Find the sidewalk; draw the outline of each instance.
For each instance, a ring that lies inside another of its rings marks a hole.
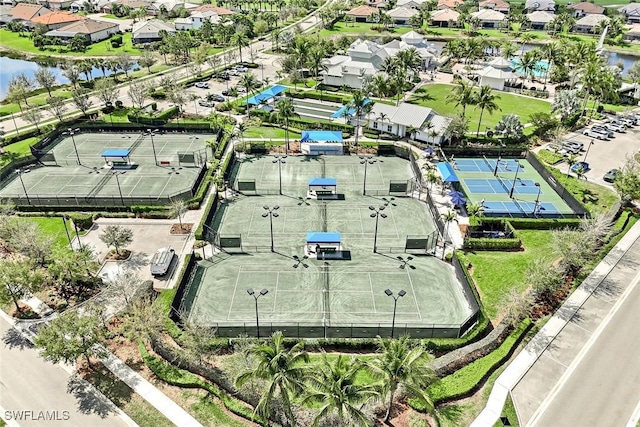
[[[624,294],[624,290],[633,281],[624,279],[614,279],[613,283],[618,289],[614,292],[601,285],[614,272],[624,272],[634,275],[638,272],[634,264],[638,262],[639,254],[628,251],[640,240],[640,223],[637,223],[606,256],[557,311],[553,316],[509,365],[496,381],[485,408],[472,423],[471,427],[491,427],[497,422],[503,409],[507,395],[511,393],[520,418],[521,425],[526,425],[542,407],[545,399],[560,382],[568,367],[594,335],[593,327],[588,329],[576,324],[586,318],[591,324],[598,326],[610,313],[614,305]],[[563,360],[562,364],[556,363],[560,354]],[[623,261],[625,256],[635,262]]]

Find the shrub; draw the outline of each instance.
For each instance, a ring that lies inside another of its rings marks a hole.
[[[537,157],[541,160],[550,165],[554,165],[562,161],[564,157],[560,154],[547,150],[542,149],[544,150],[540,150],[537,154]]]
[[[501,250],[516,249],[521,247],[521,241],[517,238],[465,238],[464,240],[463,249],[468,250],[496,250],[500,251]]]
[[[68,215],[76,226],[83,230],[89,230],[93,225],[93,217],[91,214],[79,213],[72,213]]]

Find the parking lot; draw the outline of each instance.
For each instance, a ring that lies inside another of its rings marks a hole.
[[[633,127],[627,128],[625,133],[615,133],[613,138],[606,140],[598,140],[582,134],[584,128],[576,132],[571,132],[564,138],[563,142],[571,141],[584,144],[584,148],[576,157],[576,161],[586,161],[590,165],[590,170],[585,173],[585,177],[590,181],[595,182],[601,185],[612,186],[612,184],[604,181],[603,176],[610,170],[615,168],[620,169],[625,163],[627,156],[632,155],[640,150],[640,123]],[[569,167],[563,162],[555,166],[559,169],[566,173]]]

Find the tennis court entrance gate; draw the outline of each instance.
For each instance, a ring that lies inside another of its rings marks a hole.
[[[432,233],[426,236],[407,236],[405,243],[405,252],[410,251],[430,252],[434,252],[437,245],[438,239],[438,231],[433,231]]]
[[[178,159],[178,163],[180,167],[201,167],[205,165],[208,159],[206,149],[201,149],[196,151],[190,152],[177,152]]]

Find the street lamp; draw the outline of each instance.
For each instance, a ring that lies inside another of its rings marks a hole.
[[[278,163],[279,179],[279,194],[282,195],[282,184],[281,165],[287,162],[284,160],[288,157],[285,155],[276,155],[274,160],[271,162],[276,163]]]
[[[397,303],[398,299],[405,296],[406,295],[406,291],[405,290],[401,290],[399,291],[397,296],[389,289],[387,289],[384,291],[386,295],[392,297],[394,300],[394,306],[392,322],[391,335],[392,340],[394,337],[395,322],[396,314]]]
[[[115,176],[119,192],[120,198],[121,198],[121,202],[123,206],[125,205],[123,196],[119,180],[119,175],[125,174],[127,172],[125,171],[112,171],[112,175]]]
[[[31,204],[24,182],[21,175],[25,172],[20,169],[17,169],[15,172],[19,178],[23,188],[25,196],[29,205]]]
[[[69,243],[70,247],[72,247],[72,240],[69,233],[67,226],[67,222],[66,221],[70,218],[66,215],[63,215],[62,218],[62,222],[63,220],[64,227]]]
[[[537,182],[534,184],[538,189],[538,191],[537,196],[535,202],[534,209],[532,214],[535,216],[540,202],[541,186],[539,182]]]
[[[277,217],[279,216],[278,212],[275,212],[280,208],[277,205],[272,208],[270,208],[267,206],[263,206],[263,210],[267,211],[262,214],[262,217],[269,217],[270,221],[270,227],[271,247],[271,252],[275,252],[274,249],[273,225],[273,217]]]
[[[375,224],[374,239],[373,252],[376,253],[377,249],[377,237],[378,225],[379,217],[385,218],[388,216],[383,212],[386,207],[386,205],[382,205],[384,206],[380,206],[377,210],[374,206],[369,206],[369,208],[372,212],[371,211],[370,217],[375,218]]]
[[[363,195],[366,195],[366,186],[367,168],[368,164],[372,164],[376,162],[377,160],[372,158],[372,156],[368,155],[359,156],[360,160],[361,159],[360,163],[365,165],[364,171],[363,190]]]
[[[255,302],[256,325],[257,331],[257,337],[259,340],[260,336],[259,323],[258,302],[258,298],[261,296],[265,295],[269,292],[266,288],[261,290],[256,295],[255,291],[251,288],[247,288],[247,293],[254,298]]]
[[[515,159],[516,165],[516,172],[509,195],[510,198],[513,198],[514,189],[515,187],[515,183],[516,183],[519,171],[522,166],[520,164],[518,159]]]
[[[158,130],[147,129],[146,132],[143,132],[143,135],[149,135],[151,138],[151,142],[154,158],[155,165],[158,165],[157,156],[155,148],[153,136],[157,134]]]
[[[81,163],[74,137],[75,134],[81,130],[79,128],[73,129],[69,128],[68,131],[64,132],[63,131],[63,135],[67,135],[71,136],[72,141],[77,159],[78,166],[82,164]]]
[[[587,147],[587,148],[583,162],[584,161],[585,163],[590,149],[590,148],[594,143],[593,139],[591,139]]]

